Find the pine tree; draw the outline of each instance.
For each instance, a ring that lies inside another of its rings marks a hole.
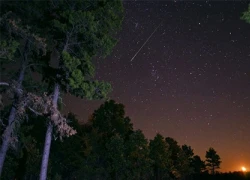
[[[25,2],[20,3],[16,2],[4,1],[1,4],[1,14],[0,25],[1,35],[0,46],[1,64],[5,64],[9,63],[16,64],[13,66],[19,67],[18,73],[11,73],[7,78],[9,82],[1,82],[0,84],[8,87],[7,93],[13,100],[12,106],[10,112],[6,126],[3,135],[0,153],[0,177],[1,175],[3,166],[6,155],[7,152],[11,143],[11,140],[16,139],[14,131],[16,129],[18,129],[22,119],[21,114],[22,109],[19,108],[22,103],[23,91],[23,83],[24,83],[27,70],[35,66],[36,61],[33,57],[38,54],[44,54],[46,51],[46,44],[43,38],[42,38],[31,30],[37,25],[33,20],[34,14],[32,11],[29,15],[25,16],[20,16],[16,10],[24,7]]]
[[[206,153],[206,158],[205,162],[206,160],[206,165],[213,175],[215,174],[215,170],[220,168],[221,160],[220,162],[220,157],[217,153],[213,148],[209,148],[208,152],[207,150]]]
[[[166,137],[165,140],[169,146],[170,155],[170,159],[172,166],[170,170],[169,169],[171,176],[173,176],[175,178],[183,178],[188,175],[192,173],[192,168],[190,167],[191,159],[193,155],[193,151],[191,147],[186,145],[179,146],[177,141],[170,137]]]
[[[42,70],[43,78],[50,86],[49,93],[41,97],[29,93],[27,99],[37,99],[27,108],[39,115],[44,115],[48,117],[48,123],[41,170],[40,179],[46,179],[48,160],[53,130],[61,138],[64,136],[69,136],[75,133],[73,129],[67,125],[66,119],[62,116],[57,107],[59,97],[60,93],[69,93],[82,98],[93,99],[101,99],[106,97],[111,88],[109,83],[96,81],[94,78],[94,66],[91,61],[94,57],[107,56],[115,45],[117,40],[114,37],[122,22],[122,5],[121,1],[87,1],[83,0],[69,1],[60,1],[55,0],[51,1],[22,1],[19,8],[16,2],[11,2],[9,6],[14,5],[13,11],[19,19],[25,19],[24,24],[28,26],[30,21],[38,22],[36,28],[27,27],[23,32],[30,31],[32,36],[37,32],[41,33],[41,38],[34,35],[34,40],[40,40],[37,42],[42,42],[46,38],[46,48],[48,51],[45,57],[41,59],[41,55],[37,55],[37,59],[47,61],[47,66]],[[9,48],[9,44],[13,44],[17,46],[14,41],[9,43],[1,42],[0,53],[8,58],[12,57],[10,53],[5,52],[15,52],[15,47]],[[20,29],[13,21],[10,21],[15,28]],[[41,112],[36,110],[40,108]]]
[[[50,1],[49,8],[50,16],[47,22],[50,21],[50,26],[45,29],[46,34],[49,36],[52,43],[51,47],[55,47],[51,52],[58,54],[51,61],[52,66],[47,67],[44,72],[44,79],[50,84],[53,89],[52,110],[51,121],[48,123],[46,135],[41,169],[40,178],[42,180],[46,179],[47,170],[51,141],[52,139],[53,127],[61,123],[57,106],[60,92],[66,92],[81,98],[94,99],[101,99],[106,97],[111,88],[110,83],[101,82],[94,80],[94,66],[91,61],[94,57],[103,56],[107,56],[115,45],[116,41],[113,37],[118,29],[119,29],[122,21],[122,5],[121,1],[95,1],[78,0],[74,1]],[[68,135],[70,135],[74,132],[70,131]]]

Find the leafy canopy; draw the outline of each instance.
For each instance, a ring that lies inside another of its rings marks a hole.
[[[49,75],[47,74],[46,79],[50,82],[59,83],[63,91],[82,98],[86,97],[88,99],[96,99],[105,98],[107,94],[111,89],[111,85],[105,82],[101,82],[94,80],[95,69],[92,61],[94,57],[105,57],[110,54],[117,41],[115,37],[117,30],[119,30],[123,19],[122,14],[123,10],[121,1],[90,1],[86,0],[64,1],[58,1],[54,0],[49,3],[50,6],[49,11],[49,21],[51,28],[47,30],[49,42],[50,45],[55,48],[53,51],[57,51],[58,55],[50,64],[57,64],[54,66],[50,66],[45,69],[46,72],[53,72]]]
[[[246,21],[246,22],[250,24],[250,5],[249,3],[248,10],[245,12],[244,12],[241,18],[241,19]]]

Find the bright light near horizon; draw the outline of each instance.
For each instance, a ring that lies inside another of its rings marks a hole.
[[[244,166],[241,168],[243,172],[246,172],[247,170]]]

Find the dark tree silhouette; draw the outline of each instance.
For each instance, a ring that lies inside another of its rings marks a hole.
[[[171,163],[170,156],[169,146],[165,140],[164,142],[164,138],[162,135],[158,134],[157,134],[152,141],[151,139],[149,145],[150,152],[149,156],[154,162],[153,164],[154,178],[152,178],[158,180],[164,178],[162,177],[166,176],[168,175],[163,171],[169,170],[172,165]],[[168,177],[164,177],[166,178]]]
[[[201,160],[200,156],[196,155],[192,158],[192,160],[191,165],[195,174],[198,174],[202,172],[205,168],[205,162]]]
[[[215,170],[220,168],[221,160],[220,162],[220,157],[217,153],[213,148],[209,148],[209,149],[210,150],[206,151],[206,165],[207,167],[213,175],[215,174]]]

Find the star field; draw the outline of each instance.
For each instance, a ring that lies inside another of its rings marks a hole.
[[[194,152],[204,158],[206,150],[210,147],[215,148],[222,159],[222,171],[237,170],[243,165],[250,169],[250,66],[250,25],[239,19],[241,15],[248,7],[248,1],[227,2],[199,1],[188,2],[174,1],[124,1],[125,14],[122,31],[118,33],[119,41],[112,54],[105,59],[95,59],[97,79],[111,82],[113,89],[110,98],[125,105],[127,114],[131,119],[134,127],[142,130],[148,139],[153,138],[157,132],[166,137],[171,136],[181,144],[185,143],[194,147]],[[86,121],[88,117],[103,101],[87,101],[78,99],[71,96],[66,96],[66,110],[76,113],[81,120]]]

